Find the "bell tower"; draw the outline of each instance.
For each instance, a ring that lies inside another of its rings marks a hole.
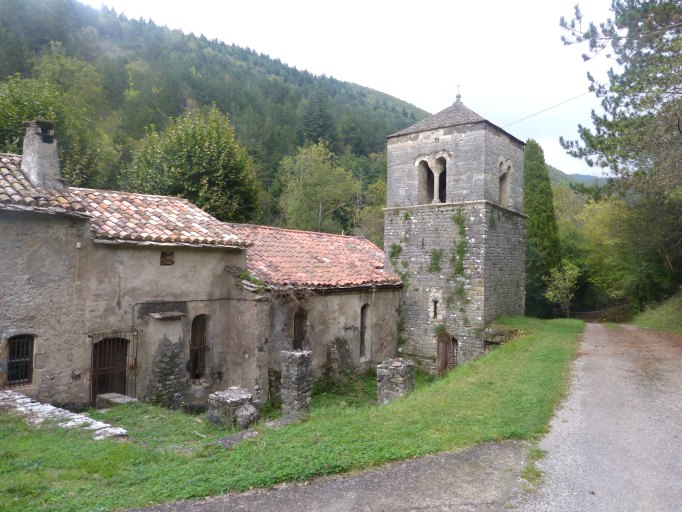
[[[434,362],[438,370],[443,370],[457,363],[484,353],[483,331],[490,321],[501,315],[523,314],[525,278],[524,261],[525,246],[524,233],[526,217],[523,212],[523,142],[466,107],[459,94],[452,106],[387,138],[387,207],[385,211],[385,238],[386,268],[400,275],[404,285],[401,295],[401,314],[404,327],[402,352],[406,355]]]

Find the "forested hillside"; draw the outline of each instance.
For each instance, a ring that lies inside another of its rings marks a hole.
[[[215,105],[235,127],[237,142],[247,150],[253,162],[260,188],[260,209],[249,220],[277,221],[279,198],[283,185],[277,177],[282,158],[295,155],[299,147],[324,140],[334,158],[365,188],[381,177],[385,136],[426,117],[427,113],[401,100],[361,86],[301,71],[255,51],[154,25],[153,21],[131,20],[109,9],[99,11],[70,0],[0,0],[0,105],[5,112],[0,115],[0,151],[19,151],[21,124],[25,116],[38,115],[55,117],[67,176],[73,186],[126,187],[122,172],[130,167],[140,140],[151,130],[163,130],[171,119],[202,105]],[[353,224],[338,218],[337,225],[347,229]]]

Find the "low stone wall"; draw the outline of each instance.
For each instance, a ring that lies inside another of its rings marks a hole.
[[[415,384],[414,376],[415,364],[411,361],[400,358],[385,360],[377,366],[377,400],[380,405],[385,405],[397,398],[404,396],[413,391]]]
[[[301,414],[308,415],[310,408],[313,378],[312,367],[312,351],[281,351],[282,368],[281,385],[282,409],[282,415],[285,416],[292,414]]]

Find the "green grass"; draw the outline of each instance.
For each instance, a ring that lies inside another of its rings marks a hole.
[[[635,316],[631,323],[638,326],[660,331],[669,332],[682,335],[682,292],[667,300],[650,308]]]
[[[56,510],[75,511],[119,509],[266,486],[285,481],[301,481],[319,475],[349,471],[441,451],[466,447],[483,442],[513,438],[535,439],[546,430],[551,414],[566,388],[568,367],[575,354],[582,322],[571,320],[544,321],[524,318],[502,319],[501,324],[523,330],[526,335],[450,372],[446,377],[424,385],[407,397],[383,407],[364,405],[369,382],[352,385],[353,398],[339,404],[318,394],[309,420],[274,431],[259,426],[260,436],[227,451],[214,442],[228,432],[207,424],[201,416],[190,416],[141,404],[124,406],[96,416],[129,429],[130,442],[92,441],[87,433],[56,429],[34,429],[12,415],[0,414],[0,511]]]

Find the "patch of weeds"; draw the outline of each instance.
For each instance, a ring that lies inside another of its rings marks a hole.
[[[256,291],[267,291],[269,288],[267,284],[246,270],[244,270],[238,274],[239,279],[250,283],[256,286],[259,289]]]
[[[619,324],[611,322],[606,322],[602,324],[609,329],[618,331],[623,329],[623,326]]]
[[[430,260],[428,271],[430,273],[437,273],[441,271],[441,262],[443,254],[443,251],[439,249],[437,250],[435,249],[431,251]]]
[[[277,395],[272,397],[268,400],[262,403],[260,408],[261,418],[265,420],[270,420],[275,419],[281,416],[281,395]]]
[[[537,491],[542,480],[542,471],[538,468],[536,463],[545,456],[546,452],[538,447],[536,443],[528,450],[528,460],[522,471],[521,476],[524,480],[522,487],[527,492],[535,492]]]
[[[334,377],[327,375],[322,376],[313,383],[311,407],[316,408],[336,406],[337,407],[356,407],[377,404],[376,370],[371,369],[366,372],[358,375],[347,373],[341,377]]]
[[[406,211],[403,216],[403,220],[406,221],[410,220],[410,216],[408,212]]]
[[[397,263],[398,259],[402,253],[403,247],[399,244],[394,243],[390,245],[389,254],[389,259],[393,267],[397,267]]]

